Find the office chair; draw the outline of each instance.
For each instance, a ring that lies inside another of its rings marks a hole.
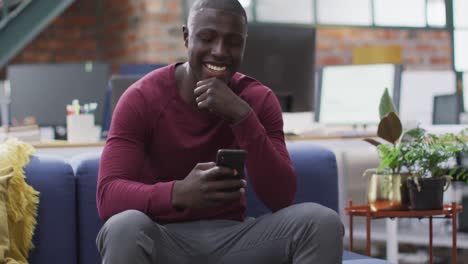
[[[433,111],[433,124],[459,124],[459,116],[461,112],[461,106],[459,97],[457,93],[450,94],[440,95],[434,96]]]
[[[119,99],[126,89],[143,76],[141,75],[112,75],[108,83],[108,87],[106,91],[104,106],[103,112],[102,125],[102,133],[103,137],[106,137],[110,126],[113,111]]]
[[[124,91],[134,82],[143,76],[147,74],[156,69],[166,66],[166,64],[124,64],[120,66],[119,75],[112,76],[109,81],[108,88],[106,91],[105,98],[103,113],[102,124],[102,133],[103,137],[106,137],[110,126],[111,118],[113,110],[118,100]],[[115,89],[115,93],[112,91]]]

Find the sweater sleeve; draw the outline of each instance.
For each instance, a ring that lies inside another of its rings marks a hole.
[[[144,183],[142,179],[145,160],[145,149],[149,136],[149,117],[143,95],[138,89],[129,88],[121,98],[114,112],[109,135],[101,157],[97,187],[97,205],[100,217],[105,220],[116,214],[129,209],[134,209],[145,213],[154,219],[163,216],[180,213],[172,208],[171,198],[174,181],[151,184]]]
[[[231,126],[238,143],[242,149],[247,150],[246,166],[251,185],[259,199],[269,208],[274,212],[290,205],[294,200],[296,189],[296,176],[288,154],[284,140],[282,114],[280,106],[276,98],[273,93],[269,91],[260,110],[256,112],[253,110],[243,119],[239,122]]]

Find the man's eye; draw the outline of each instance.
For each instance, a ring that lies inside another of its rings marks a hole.
[[[230,38],[229,40],[228,38],[228,43],[233,46],[238,46],[242,44],[243,42],[243,40],[239,38]]]
[[[212,37],[213,36],[205,35],[201,35],[200,34],[199,39],[206,42],[211,41]]]

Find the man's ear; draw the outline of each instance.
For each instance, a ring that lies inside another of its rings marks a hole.
[[[189,31],[187,26],[185,25],[183,25],[182,30],[183,31],[184,45],[187,49],[188,47],[188,43]]]

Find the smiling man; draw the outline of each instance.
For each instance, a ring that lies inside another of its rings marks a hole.
[[[292,205],[296,189],[296,177],[284,141],[282,116],[279,104],[271,90],[252,78],[237,72],[241,64],[247,37],[247,18],[244,10],[237,0],[198,0],[191,9],[187,26],[183,27],[184,42],[188,52],[188,62],[175,64],[153,71],[134,84],[124,93],[115,110],[108,139],[102,155],[98,182],[97,201],[100,216],[106,221],[97,238],[97,244],[104,263],[256,263],[315,263],[334,264],[341,263],[342,245],[342,226],[338,215],[330,209],[311,203]],[[229,168],[218,166],[213,162],[219,149],[243,149],[247,151],[246,166],[251,186],[257,196],[273,213],[254,219],[245,217],[245,179],[236,176],[238,172]]]

